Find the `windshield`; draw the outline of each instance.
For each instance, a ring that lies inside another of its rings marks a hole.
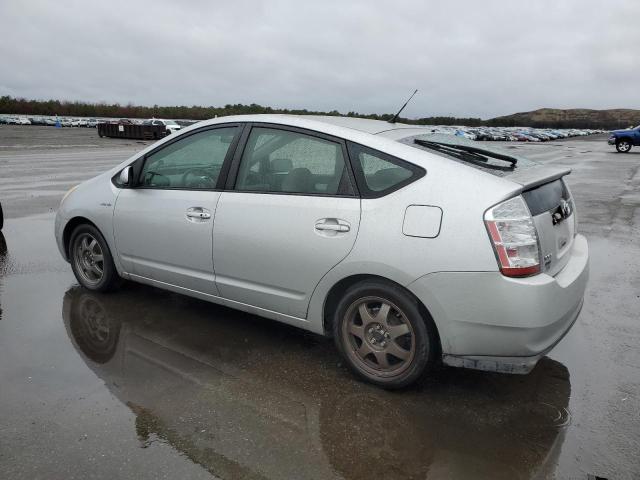
[[[484,142],[480,143],[461,136],[447,134],[429,133],[406,137],[398,141],[405,144],[452,160],[497,176],[507,176],[515,172],[538,166],[537,163],[520,156],[518,152],[519,146],[511,145],[503,147],[498,147],[493,144],[488,145]]]
[[[178,124],[174,121],[170,120],[166,120],[164,121],[166,125],[176,125]]]

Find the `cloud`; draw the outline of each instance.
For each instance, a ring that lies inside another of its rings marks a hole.
[[[50,98],[159,105],[222,105],[230,103],[254,103],[282,107],[385,113],[395,111],[416,87],[420,92],[404,113],[412,117],[436,115],[479,116],[484,118],[542,107],[640,108],[637,84],[640,73],[640,3],[635,0],[602,2],[588,0],[556,2],[467,1],[449,2],[400,1],[302,2],[280,0],[223,2],[129,1],[92,2],[80,1],[14,1],[0,2],[1,60],[0,93],[33,98]]]

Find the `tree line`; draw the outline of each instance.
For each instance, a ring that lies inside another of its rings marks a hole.
[[[102,102],[98,103],[61,101],[57,100],[33,100],[8,96],[1,96],[0,101],[0,114],[11,114],[31,116],[38,115],[45,115],[67,117],[158,118],[201,120],[222,116],[246,114],[280,114],[346,116],[388,121],[392,118],[394,114],[364,114],[353,111],[343,114],[336,110],[326,112],[303,109],[274,108],[253,103],[248,105],[240,104],[228,104],[223,107],[207,106],[142,106],[130,104],[124,105],[117,103],[110,104]],[[460,125],[477,126],[482,125],[482,120],[478,118],[462,118],[437,116],[417,119],[398,118],[398,122],[421,125]]]
[[[0,114],[11,114],[31,116],[44,115],[67,117],[149,118],[159,118],[201,120],[223,116],[245,114],[282,114],[348,116],[387,121],[392,118],[394,114],[364,114],[353,111],[343,114],[336,110],[326,112],[301,109],[274,108],[253,103],[248,105],[240,104],[228,104],[222,107],[208,106],[142,106],[138,105],[100,102],[96,103],[74,101],[46,100],[37,100],[4,96],[0,96]],[[461,125],[474,127],[481,126],[492,126],[501,127],[516,126],[550,128],[618,128],[627,127],[628,120],[623,120],[610,117],[570,119],[538,122],[522,117],[502,117],[486,120],[470,117],[433,116],[414,119],[399,117],[398,122],[419,125]]]

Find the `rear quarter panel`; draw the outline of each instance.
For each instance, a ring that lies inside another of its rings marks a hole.
[[[362,200],[360,229],[354,247],[348,256],[322,279],[312,297],[308,314],[308,318],[315,331],[322,332],[324,301],[331,287],[341,280],[352,275],[365,274],[380,276],[406,286],[418,278],[429,273],[444,271],[498,271],[498,265],[483,222],[484,210],[519,191],[520,185],[423,152],[410,147],[399,145],[410,150],[404,152],[402,157],[396,152],[387,152],[410,161],[415,149],[417,153],[414,162],[427,170],[427,174],[417,181],[382,198]],[[428,205],[442,208],[442,220],[439,234],[433,238],[412,237],[403,234],[403,221],[408,205]]]

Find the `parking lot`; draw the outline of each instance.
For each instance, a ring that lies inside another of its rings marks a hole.
[[[569,183],[577,204],[579,230],[588,237],[591,253],[591,278],[581,317],[565,339],[526,377],[444,368],[409,390],[390,393],[357,381],[340,362],[332,341],[257,317],[149,287],[130,284],[115,294],[101,295],[79,289],[68,264],[59,256],[53,236],[53,215],[64,193],[72,186],[124,160],[149,143],[98,137],[95,129],[1,126],[0,134],[0,199],[6,216],[0,246],[0,478],[87,479],[93,478],[352,479],[464,478],[483,479],[556,478],[587,479],[589,474],[611,479],[639,478],[640,464],[640,147],[622,155],[606,143],[606,134],[544,143],[509,143],[504,146],[541,162],[572,167]]]

